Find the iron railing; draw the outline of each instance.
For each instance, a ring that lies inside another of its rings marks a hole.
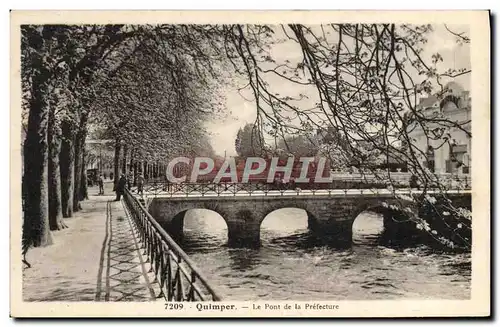
[[[209,284],[200,271],[183,250],[179,246],[155,220],[147,211],[143,205],[126,188],[124,196],[126,206],[133,219],[134,226],[138,232],[144,251],[150,261],[152,271],[160,286],[160,292],[159,297],[164,297],[168,302],[191,301],[220,301],[221,297],[216,292]]]
[[[303,194],[315,194],[321,192],[326,192],[331,194],[335,191],[342,191],[346,194],[353,191],[362,194],[367,193],[373,193],[378,194],[380,190],[389,190],[388,186],[385,182],[372,178],[353,176],[346,177],[342,175],[342,178],[336,178],[330,183],[312,183],[308,184],[300,183],[295,184],[291,183],[267,183],[263,182],[235,183],[226,182],[214,183],[201,182],[195,183],[171,183],[166,180],[157,179],[148,181],[144,186],[144,193],[154,196],[158,195],[177,196],[187,196],[194,195],[198,196],[213,195],[250,195],[254,194],[263,195],[271,194],[275,195],[294,194],[298,195]],[[426,190],[433,191],[462,191],[471,189],[471,182],[469,176],[460,176],[452,178],[443,178],[435,183],[427,185]],[[399,180],[394,180],[392,186],[394,189],[410,191],[416,187],[410,187],[409,181],[402,178]]]

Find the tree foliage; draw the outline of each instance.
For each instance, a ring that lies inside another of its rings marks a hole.
[[[102,134],[124,145],[123,161],[140,159],[154,162],[167,161],[169,156],[189,151],[210,154],[214,151],[207,142],[203,122],[210,115],[220,109],[222,99],[217,92],[220,52],[210,39],[215,30],[209,26],[160,25],[53,25],[33,26],[22,26],[22,61],[23,119],[27,120],[25,132],[23,190],[24,207],[23,254],[31,247],[49,244],[47,179],[57,180],[60,165],[61,200],[63,213],[67,218],[80,208],[79,202],[86,197],[86,160],[92,160],[93,152],[85,152],[85,144],[90,126],[102,130]],[[48,139],[56,145],[49,150]],[[46,119],[52,117],[51,123]]]
[[[264,139],[262,134],[258,128],[253,124],[246,124],[244,127],[239,129],[235,142],[235,147],[237,154],[241,157],[245,158],[255,156],[259,156],[263,155],[266,151],[266,147]]]

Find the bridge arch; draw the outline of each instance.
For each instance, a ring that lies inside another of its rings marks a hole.
[[[352,215],[351,234],[352,232],[352,244],[366,244],[366,242],[370,242],[377,241],[386,229],[387,208],[380,204],[363,204],[355,208]]]
[[[364,212],[372,212],[382,215],[383,228],[382,235],[382,242],[394,243],[405,242],[415,234],[415,224],[410,221],[406,213],[396,210],[391,210],[391,205],[395,205],[398,207],[411,208],[413,212],[416,212],[418,208],[418,203],[399,199],[392,198],[383,200],[379,199],[376,201],[368,201],[359,205],[353,210],[351,231],[353,231],[355,220]]]
[[[286,206],[269,209],[264,212],[261,218],[260,225],[260,230],[276,230],[278,229],[282,232],[287,233],[291,233],[297,229],[301,229],[302,225],[309,229],[310,221],[316,218],[305,208],[300,206],[290,206]]]
[[[384,199],[372,199],[364,201],[361,201],[361,203],[353,207],[351,216],[353,221],[363,212],[371,212],[383,215],[384,217],[384,224],[386,225],[390,223],[389,220],[392,220],[392,218],[398,218],[393,216],[398,214],[395,211],[391,209],[391,205],[395,205],[398,207],[409,207],[413,209],[411,210],[416,210],[417,203],[406,200],[399,199],[393,198],[388,198]]]
[[[179,240],[183,235],[184,225],[184,221],[187,211],[201,209],[217,213],[224,221],[226,226],[228,226],[227,218],[227,213],[219,206],[216,203],[187,201],[185,202],[172,202],[167,206],[159,205],[161,202],[152,201],[149,206],[149,212],[162,227],[175,239]]]
[[[351,216],[353,223],[356,218],[364,212],[371,212],[381,214],[386,214],[388,210],[386,206],[385,207],[382,201],[379,201],[375,203],[371,202],[363,202],[354,207]]]
[[[174,215],[171,220],[165,227],[168,232],[176,236],[183,236],[185,231],[186,221],[186,217],[192,218],[192,216],[188,216],[188,213],[193,214],[197,211],[199,211],[198,214],[205,215],[212,213],[216,213],[220,220],[224,221],[224,225],[227,229],[227,222],[225,218],[218,212],[214,210],[209,209],[199,207],[201,208],[190,208],[180,212]],[[208,219],[211,220],[215,215],[211,215]],[[196,219],[199,223],[201,219]],[[205,218],[201,218],[202,222]]]
[[[260,224],[262,225],[263,221],[271,214],[276,211],[284,209],[298,209],[302,210],[306,213],[308,218],[314,219],[315,217],[314,215],[307,204],[301,202],[297,202],[295,203],[289,203],[269,204],[263,208],[263,210],[261,214]]]

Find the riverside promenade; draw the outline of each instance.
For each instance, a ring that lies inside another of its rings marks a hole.
[[[98,191],[97,187],[89,187],[89,199],[82,202],[82,210],[74,214],[73,218],[65,218],[64,221],[69,228],[52,232],[54,243],[46,247],[29,249],[26,258],[32,268],[23,267],[23,301],[152,301],[159,300],[160,289],[139,241],[131,219],[125,210],[123,202],[115,202],[111,183],[106,183],[104,195],[97,195]]]

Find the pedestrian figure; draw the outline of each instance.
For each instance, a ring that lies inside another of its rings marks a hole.
[[[115,201],[120,201],[122,195],[124,194],[126,186],[127,186],[127,180],[124,174],[122,174],[118,182],[118,184],[116,188],[116,193],[117,197],[116,197]]]
[[[101,175],[100,173],[98,182],[99,188],[99,195],[104,195],[104,179],[102,173]]]
[[[142,174],[140,174],[137,179],[137,193],[143,195],[143,188],[144,182],[144,178]]]

